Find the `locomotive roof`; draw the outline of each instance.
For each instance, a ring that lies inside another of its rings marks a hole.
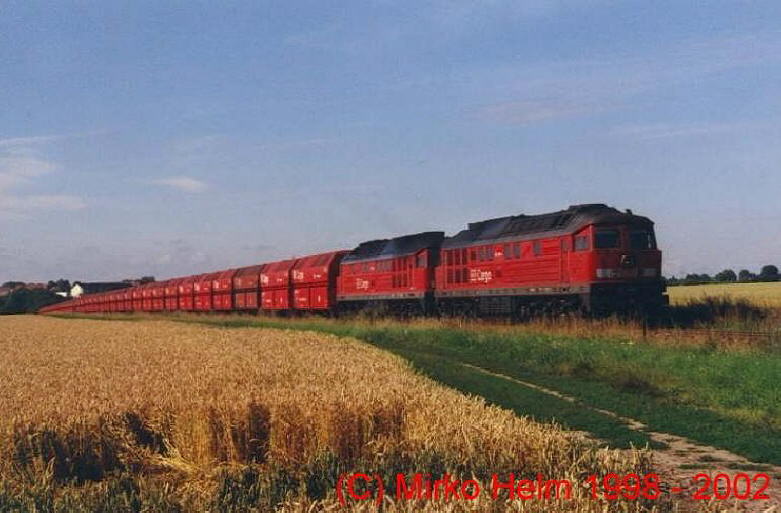
[[[352,262],[366,260],[379,259],[412,254],[422,249],[431,248],[438,248],[444,239],[444,232],[439,231],[437,232],[425,232],[398,237],[391,239],[381,239],[364,242],[344,257],[342,262]]]
[[[469,223],[467,229],[444,240],[442,248],[454,248],[498,240],[523,238],[531,235],[546,234],[569,233],[590,224],[601,223],[627,223],[649,225],[653,224],[648,218],[634,215],[629,211],[623,213],[616,209],[603,204],[584,204],[571,206],[565,210],[550,213],[535,215],[524,215],[510,216]]]

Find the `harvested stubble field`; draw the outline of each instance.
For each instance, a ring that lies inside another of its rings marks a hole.
[[[494,472],[582,481],[589,473],[646,472],[651,468],[648,452],[602,450],[589,440],[549,424],[539,424],[437,384],[413,372],[403,360],[355,340],[321,334],[276,330],[231,330],[164,322],[114,322],[27,317],[0,318],[0,479],[0,511],[325,511],[339,506],[333,490],[339,474],[349,471],[377,472],[390,482],[397,473],[432,472],[435,476],[447,471],[463,477],[486,478]],[[574,487],[572,500],[499,503],[483,493],[477,502],[386,504],[386,511],[522,510],[527,511],[642,511],[672,509],[667,499],[648,504],[639,501],[599,502],[586,498],[586,488]]]

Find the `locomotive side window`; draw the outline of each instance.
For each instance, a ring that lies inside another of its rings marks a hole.
[[[656,249],[656,241],[653,232],[645,230],[639,230],[635,231],[631,231],[629,236],[630,248],[634,250],[649,250]]]
[[[513,246],[513,254],[515,259],[520,259],[521,257],[521,247],[520,243],[515,243]]]
[[[533,254],[536,256],[540,256],[542,252],[541,243],[540,241],[534,241],[533,244]]]
[[[583,235],[581,236],[576,236],[575,238],[574,247],[575,251],[587,251],[589,248],[589,241],[587,236]]]
[[[608,249],[620,247],[620,235],[618,230],[614,230],[599,230],[595,233],[594,242],[595,249]]]

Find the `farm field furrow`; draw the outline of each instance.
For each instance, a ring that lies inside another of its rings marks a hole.
[[[415,373],[402,359],[352,339],[301,331],[224,329],[167,322],[113,322],[33,317],[0,318],[0,415],[0,511],[49,511],[219,511],[324,510],[339,505],[334,490],[339,474],[350,471],[370,472],[392,480],[396,473],[433,472],[485,479],[495,472],[578,481],[590,474],[647,472],[653,469],[648,451],[604,449],[580,435],[530,420],[445,387]],[[584,487],[573,487],[571,500],[503,502],[481,495],[475,503],[425,503],[425,510],[540,511],[641,511],[670,509],[670,501],[599,501],[588,498]],[[386,511],[419,511],[422,503],[388,503]]]

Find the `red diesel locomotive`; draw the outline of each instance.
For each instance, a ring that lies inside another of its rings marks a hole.
[[[600,315],[616,312],[652,311],[666,303],[665,287],[661,275],[661,253],[657,247],[652,220],[629,212],[622,212],[602,204],[585,204],[548,214],[509,216],[472,223],[454,237],[445,237],[443,232],[428,232],[365,242],[351,251],[339,251],[146,284],[126,290],[87,295],[43,308],[39,312],[146,312],[169,311],[227,312],[349,312],[370,309],[403,314],[429,314],[483,316],[501,315],[522,318],[534,315],[578,311]]]
[[[601,204],[574,206],[562,211],[534,216],[520,215],[493,219],[469,224],[467,229],[446,240],[441,247],[441,265],[437,266],[436,293],[438,305],[447,312],[489,314],[509,314],[521,316],[575,310],[603,313],[653,308],[665,303],[664,286],[661,277],[661,253],[656,246],[653,224],[648,218],[618,211]]]

